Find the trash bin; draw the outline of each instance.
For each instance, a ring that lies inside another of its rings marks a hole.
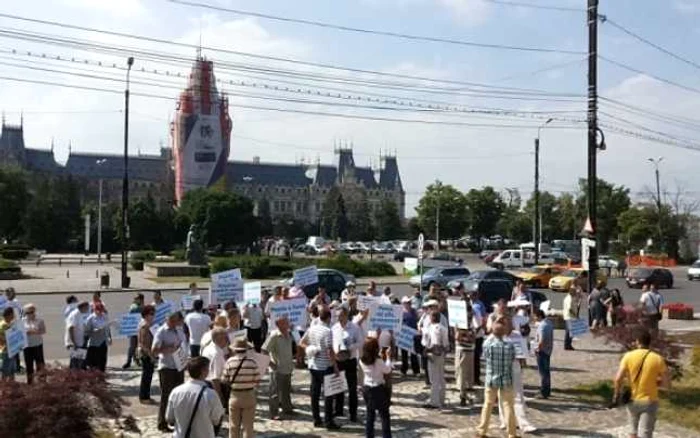
[[[107,271],[103,271],[100,277],[100,286],[104,288],[109,288],[110,282],[110,276],[108,272]]]

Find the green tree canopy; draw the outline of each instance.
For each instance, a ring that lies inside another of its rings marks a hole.
[[[600,247],[599,253],[604,253],[608,251],[609,241],[617,237],[620,230],[618,219],[619,215],[629,209],[631,204],[629,193],[629,189],[623,186],[616,186],[601,179],[597,180],[597,228],[595,232],[598,243]],[[587,180],[579,179],[580,194],[576,201],[577,210],[581,212],[587,211]],[[583,221],[581,221],[579,230],[583,228]],[[583,217],[584,221],[586,216],[584,213]]]
[[[465,196],[465,200],[470,228],[470,233],[472,237],[487,237],[495,234],[498,222],[505,209],[506,205],[501,196],[493,187],[487,186],[479,190],[475,189],[471,189]]]
[[[428,186],[416,209],[419,227],[424,230],[430,237],[435,238],[437,210],[439,204],[440,218],[440,238],[457,238],[462,236],[467,227],[467,214],[465,197],[461,192],[451,185],[444,185],[439,181]]]
[[[392,199],[384,199],[379,206],[375,216],[375,220],[377,233],[376,237],[380,240],[393,240],[402,237],[404,233],[397,205]]]
[[[322,228],[324,235],[334,239],[340,239],[345,240],[348,235],[348,219],[345,202],[342,194],[339,188],[334,186],[328,192],[322,206]]]
[[[7,167],[0,167],[0,243],[6,240],[10,242],[20,237],[23,231],[23,219],[27,211],[30,199],[29,193],[27,185],[26,176],[21,170]]]

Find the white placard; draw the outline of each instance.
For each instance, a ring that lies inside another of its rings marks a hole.
[[[209,300],[210,304],[222,304],[229,301],[239,302],[243,300],[243,292],[244,284],[239,269],[234,269],[228,271],[212,274],[211,279],[210,293]]]
[[[306,327],[307,321],[307,302],[306,298],[298,298],[296,299],[279,301],[270,304],[269,308],[271,321],[276,321],[281,316],[286,315],[292,327]]]
[[[449,326],[464,329],[469,329],[467,307],[467,302],[463,300],[451,299],[447,299],[448,316],[448,320]]]
[[[542,310],[546,315],[549,311],[551,306],[551,302],[552,301],[548,300],[543,302],[540,304],[540,310]]]
[[[184,310],[193,310],[193,305],[194,301],[201,300],[203,300],[202,299],[201,295],[184,295],[181,299],[181,308]]]
[[[301,287],[318,283],[318,276],[317,267],[314,265],[299,269],[294,270],[294,286]]]
[[[228,333],[228,336],[230,344],[232,344],[237,340],[238,340],[242,339],[247,340],[247,329],[241,329],[243,330],[233,331]]]
[[[181,345],[173,354],[173,361],[174,359],[176,369],[181,372],[186,368],[189,356],[189,352]]]
[[[369,330],[393,330],[395,333],[399,331],[402,323],[403,311],[402,306],[398,305],[393,305],[379,304],[370,312],[369,321]]]
[[[247,356],[255,361],[258,367],[258,371],[261,378],[266,375],[270,362],[270,356],[252,351],[248,351]]]
[[[380,303],[379,297],[370,296],[366,295],[357,295],[357,310],[362,311],[369,309],[371,310],[377,307]]]
[[[262,283],[260,282],[253,282],[249,283],[245,283],[243,293],[243,301],[248,304],[254,304],[259,305],[261,301]]]
[[[407,271],[412,272],[416,272],[418,268],[418,258],[410,257],[405,257],[404,260],[404,269]]]
[[[345,376],[345,371],[340,371],[337,376],[335,373],[329,374],[324,376],[324,397],[328,397],[345,392],[348,390],[347,382]]]
[[[409,353],[416,354],[415,347],[415,337],[419,335],[417,330],[402,324],[400,330],[395,335],[396,342],[396,346],[401,349],[408,351]]]
[[[87,349],[83,348],[74,348],[76,349],[71,349],[69,354],[71,359],[84,360],[86,359],[87,353]]]

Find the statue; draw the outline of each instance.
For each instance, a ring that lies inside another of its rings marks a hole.
[[[187,234],[186,245],[186,258],[189,265],[202,265],[206,264],[206,257],[204,249],[202,245],[198,240],[198,232],[197,227],[193,224]]]

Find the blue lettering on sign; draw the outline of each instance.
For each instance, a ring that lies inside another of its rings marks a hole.
[[[405,325],[401,325],[401,328],[398,333],[399,334],[395,334],[396,342],[398,348],[405,350],[415,355],[415,337],[418,336],[418,331],[412,328]]]
[[[25,342],[25,337],[23,331],[16,328],[17,327],[12,327],[5,332],[7,349],[8,357],[12,358],[16,355],[26,347]]]
[[[172,311],[172,303],[168,302],[164,302],[156,306],[155,325],[162,325],[165,321],[167,317]]]
[[[138,332],[138,327],[141,319],[141,315],[137,313],[126,314],[120,315],[119,320],[119,336],[128,337],[137,336]]]
[[[587,321],[582,319],[575,319],[567,321],[568,328],[571,336],[574,337],[579,337],[589,332],[589,327]]]

